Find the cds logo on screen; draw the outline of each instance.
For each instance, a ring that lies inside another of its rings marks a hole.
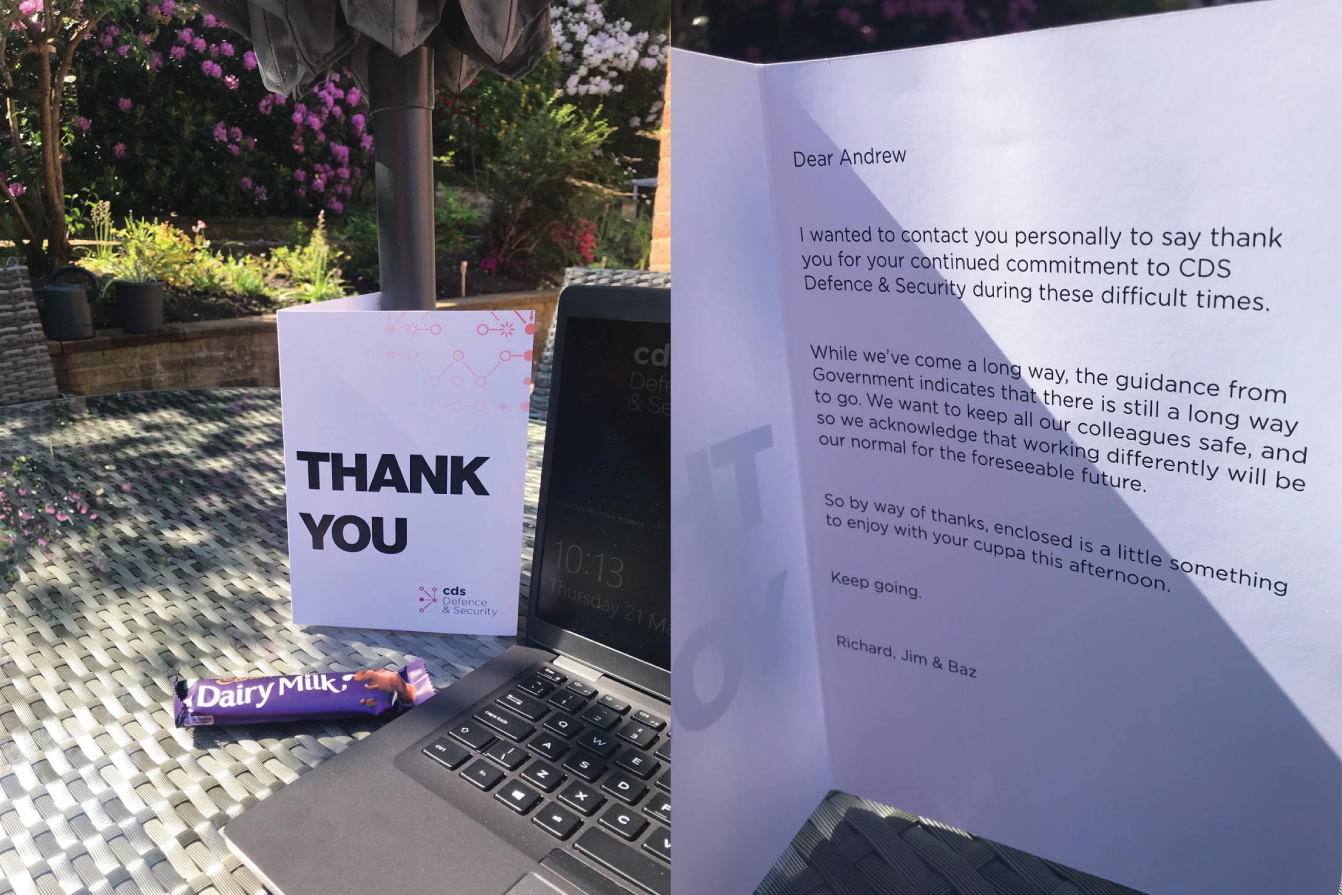
[[[663,347],[657,348],[641,347],[635,350],[633,357],[635,363],[641,365],[650,365],[660,367],[669,367],[671,350],[668,342]]]

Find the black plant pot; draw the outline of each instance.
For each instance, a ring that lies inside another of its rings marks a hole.
[[[119,317],[123,330],[128,333],[150,333],[160,331],[163,326],[164,283],[160,281],[142,282],[129,282],[119,281],[115,283]]]

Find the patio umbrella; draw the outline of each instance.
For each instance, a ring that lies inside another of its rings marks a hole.
[[[378,215],[381,299],[383,309],[433,309],[436,292],[435,278],[432,155],[432,112],[436,82],[454,93],[466,88],[482,68],[513,79],[529,72],[551,46],[549,0],[201,0],[201,6],[252,41],[263,82],[268,89],[297,99],[333,67],[345,67],[368,96],[378,143],[375,168]]]

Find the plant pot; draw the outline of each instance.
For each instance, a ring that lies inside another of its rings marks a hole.
[[[150,333],[160,331],[163,326],[164,283],[162,281],[134,282],[117,281],[115,285],[119,318],[123,330],[128,333]]]
[[[94,327],[90,302],[90,285],[96,292],[97,280],[88,272],[76,266],[69,266],[55,271],[46,285],[37,291],[36,302],[44,331],[48,339],[55,341],[86,339],[94,337]],[[56,278],[69,273],[77,273],[87,280],[89,284],[61,283],[54,282]]]

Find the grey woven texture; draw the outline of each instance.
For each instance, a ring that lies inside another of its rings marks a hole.
[[[584,268],[567,268],[562,286],[580,285],[589,286],[618,286],[648,288],[670,288],[670,273],[648,271]],[[551,320],[541,362],[537,371],[530,408],[531,419],[540,422],[546,421],[557,321],[557,313]]]
[[[10,405],[49,399],[58,396],[57,386],[26,266],[0,266],[0,405]]]
[[[902,811],[837,791],[827,796],[756,890],[756,895],[1141,895],[1132,890]]]
[[[290,622],[279,390],[229,389],[79,398],[0,410],[0,470],[25,455],[25,476],[41,478],[55,493],[77,492],[95,504],[99,520],[24,550],[14,566],[18,583],[0,585],[0,860],[0,895],[40,893],[260,893],[262,885],[230,852],[218,829],[231,818],[381,725],[376,719],[177,730],[170,709],[169,681],[175,670],[192,677],[391,667],[422,655],[436,687],[447,684],[505,649],[513,639],[298,627]],[[531,422],[521,594],[528,586],[544,426]]]

